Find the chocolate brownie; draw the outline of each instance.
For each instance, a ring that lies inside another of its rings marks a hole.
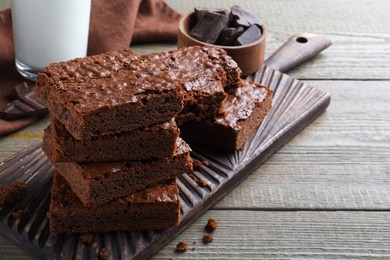
[[[246,82],[244,86],[230,91],[229,96],[224,102],[222,106],[226,114],[207,120],[200,121],[194,120],[187,122],[180,127],[181,131],[183,137],[227,150],[231,151],[241,149],[250,136],[253,134],[270,110],[272,105],[272,90],[254,83]]]
[[[190,157],[190,148],[182,139],[178,138],[177,140],[175,153],[173,158],[166,158],[150,161],[126,162],[92,163],[86,163],[64,162],[55,164],[57,172],[62,175],[77,196],[85,206],[89,207],[105,203],[113,199],[122,197],[139,191],[176,177],[184,173],[192,171],[192,161]]]
[[[66,128],[73,137],[79,140],[89,140],[97,136],[113,134],[124,131],[128,131],[147,126],[168,121],[179,113],[183,106],[183,97],[181,89],[177,81],[171,79],[166,70],[151,66],[138,58],[131,51],[113,52],[92,57],[78,59],[65,62],[51,64],[38,74],[36,91],[50,111]],[[95,62],[102,60],[105,62]]]
[[[27,187],[28,186],[24,183],[11,183],[0,188],[0,206],[5,206],[11,204],[13,204],[23,199],[26,193]]]
[[[168,68],[170,76],[174,79],[180,81],[184,95],[184,108],[177,119],[179,124],[191,118],[208,118],[223,113],[220,107],[222,101],[227,97],[223,89],[228,89],[240,87],[242,83],[240,77],[241,71],[234,60],[222,49],[211,47],[192,46],[168,52],[163,52],[141,56],[141,58],[149,62],[159,68]]]
[[[97,137],[92,140],[79,141],[72,137],[61,123],[53,119],[50,125],[44,130],[43,143],[43,149],[48,157],[53,162],[94,162],[117,161],[133,161],[157,159],[158,158],[172,157],[175,149],[175,144],[176,140],[179,135],[179,130],[176,125],[174,118],[165,123],[121,133],[113,135]]]
[[[125,197],[94,207],[85,207],[72,191],[63,177],[55,172],[53,178],[50,207],[48,215],[51,233],[77,233],[106,232],[120,230],[152,230],[172,227],[178,225],[180,221],[180,213],[179,190],[175,179],[166,182]]]

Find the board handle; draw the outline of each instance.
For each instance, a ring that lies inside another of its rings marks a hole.
[[[309,33],[298,33],[289,38],[287,42],[285,43],[278,49],[265,61],[265,65],[279,71],[284,73],[292,69],[314,57],[332,44],[331,40],[323,36]]]

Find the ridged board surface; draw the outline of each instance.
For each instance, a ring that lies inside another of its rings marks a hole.
[[[89,246],[81,243],[79,235],[55,235],[50,233],[46,215],[50,199],[50,192],[51,174],[54,168],[41,149],[42,141],[32,145],[0,164],[0,186],[17,181],[27,183],[28,187],[27,195],[24,200],[14,205],[0,208],[0,232],[35,257],[41,259],[96,259],[102,248],[106,248],[109,252],[109,259],[144,259],[153,255],[186,227],[244,179],[271,155],[309,124],[324,111],[329,104],[330,98],[329,94],[322,92],[286,75],[263,66],[260,71],[249,79],[269,87],[274,91],[273,106],[269,114],[256,132],[245,145],[244,150],[228,153],[202,145],[192,144],[192,157],[201,161],[205,160],[209,161],[210,165],[194,172],[197,178],[206,180],[207,186],[202,188],[187,174],[182,175],[177,181],[180,189],[181,209],[181,224],[177,227],[164,230],[145,232],[114,232],[97,234],[97,238],[93,244]],[[15,219],[10,213],[21,210],[25,213],[19,218]]]

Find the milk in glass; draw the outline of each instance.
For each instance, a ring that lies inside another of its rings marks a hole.
[[[14,37],[16,64],[17,69],[22,75],[31,79],[35,79],[36,73],[46,66],[53,62],[64,61],[78,57],[85,57],[87,49],[91,0],[12,0],[12,17]]]

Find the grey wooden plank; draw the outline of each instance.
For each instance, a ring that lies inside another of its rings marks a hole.
[[[307,211],[303,212],[289,211],[242,211],[210,210],[157,254],[153,259],[196,259],[344,259],[348,258],[357,259],[388,259],[390,255],[390,229],[390,212],[355,212],[335,211],[323,212]],[[218,228],[214,234],[214,241],[208,245],[202,244],[203,228],[209,217],[215,217],[219,222]],[[189,250],[185,253],[174,253],[175,247],[179,241],[189,241]],[[191,244],[195,241],[196,245]]]
[[[332,98],[331,104],[325,113],[273,156],[261,167],[250,176],[239,186],[224,198],[215,208],[279,208],[302,209],[390,209],[390,122],[390,95],[389,82],[327,81],[313,81],[307,83],[331,94]]]
[[[23,260],[32,259],[31,257],[26,254],[28,253],[26,253],[20,249],[15,245],[11,242],[4,238],[5,237],[0,236],[0,260],[17,259]]]

